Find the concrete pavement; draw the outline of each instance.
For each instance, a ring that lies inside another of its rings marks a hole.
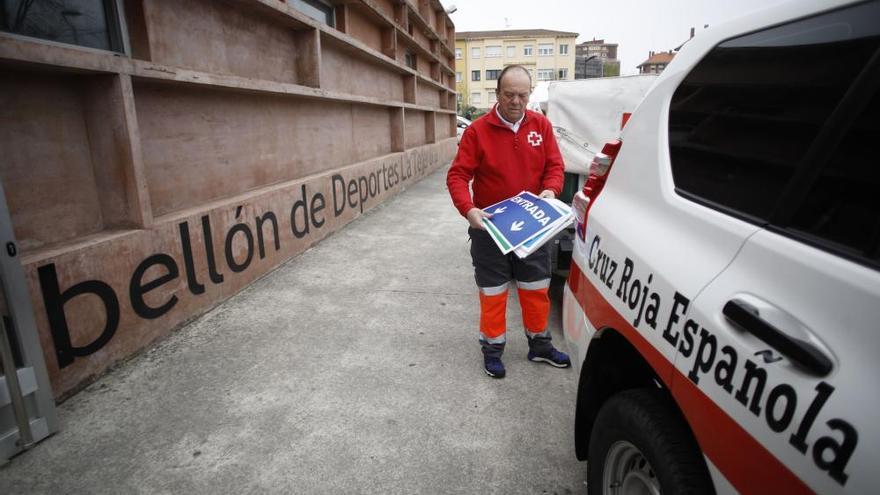
[[[483,373],[477,338],[477,301],[468,252],[466,224],[450,204],[442,169],[286,264],[137,357],[119,367],[58,407],[62,431],[0,469],[0,494],[238,493],[563,494],[585,492],[585,464],[575,461],[572,442],[575,372],[527,362],[527,347],[515,298],[508,306],[507,378],[493,381]],[[551,323],[556,344],[564,350],[556,307]]]

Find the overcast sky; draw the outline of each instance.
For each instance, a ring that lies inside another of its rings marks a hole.
[[[687,39],[692,25],[699,32],[705,24],[713,25],[779,2],[780,0],[544,0],[535,1],[513,0],[440,0],[447,9],[455,4],[457,11],[450,15],[457,31],[466,31],[539,28],[579,33],[578,43],[595,39],[603,39],[609,43],[617,43],[622,75],[637,73],[636,66],[648,58],[648,52],[674,49]]]

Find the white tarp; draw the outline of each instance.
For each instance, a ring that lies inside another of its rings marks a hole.
[[[632,76],[601,78],[550,82],[547,88],[546,114],[552,123],[565,163],[567,172],[586,175],[594,154],[600,151],[605,143],[619,137],[623,114],[633,112],[656,79],[657,75],[638,75]]]
[[[527,108],[537,112],[542,112],[546,114],[548,95],[549,82],[543,81],[536,84],[530,96]]]

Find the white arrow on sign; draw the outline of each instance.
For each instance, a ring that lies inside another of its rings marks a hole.
[[[496,209],[493,213],[494,214],[500,213],[505,211],[506,210],[506,206],[504,207],[500,207]]]
[[[524,225],[524,221],[520,221],[516,222],[513,222],[511,226],[511,231],[518,231],[522,230]]]

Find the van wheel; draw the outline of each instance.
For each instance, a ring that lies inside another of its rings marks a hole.
[[[593,427],[589,448],[587,481],[589,495],[684,494],[704,494],[715,493],[703,458],[690,431],[669,399],[659,390],[638,389],[624,391],[612,397],[601,407]]]

